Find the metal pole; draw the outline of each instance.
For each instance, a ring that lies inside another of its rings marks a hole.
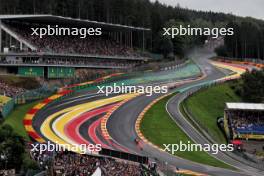
[[[145,34],[143,29],[143,40],[142,38],[143,46],[143,53],[145,49]]]
[[[23,44],[24,43],[20,42],[20,51],[24,50],[23,49]]]
[[[133,32],[131,30],[130,35],[130,43],[132,49],[133,47]]]
[[[0,19],[0,54],[2,51],[2,23]]]

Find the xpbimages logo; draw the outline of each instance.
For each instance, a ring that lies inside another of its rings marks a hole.
[[[229,152],[234,151],[234,147],[233,144],[211,144],[196,144],[192,143],[189,141],[186,143],[182,143],[184,142],[180,141],[179,144],[163,144],[163,150],[174,155],[177,152],[193,151],[197,152],[198,151],[202,151],[209,152],[213,154],[218,154],[220,150],[221,151],[224,152],[228,151]]]
[[[65,27],[60,27],[57,25],[53,26],[49,25],[46,26],[48,27],[31,28],[32,32],[31,35],[34,36],[39,36],[39,38],[43,38],[43,36],[80,36],[80,38],[85,38],[88,36],[98,36],[102,35],[102,29],[100,28],[79,28],[71,27],[73,28]]]
[[[200,28],[192,27],[189,25],[186,27],[182,25],[181,25],[178,27],[163,28],[164,34],[163,32],[163,36],[171,36],[169,37],[174,38],[177,36],[182,36],[186,35],[191,36],[212,36],[212,38],[217,38],[220,36],[227,36],[234,35],[234,29],[232,28]]]
[[[41,154],[44,152],[51,152],[55,151],[57,152],[66,151],[70,151],[79,153],[84,154],[95,152],[98,152],[102,150],[101,144],[88,144],[90,145],[84,144],[64,144],[52,143],[49,141],[46,143],[39,143],[31,144],[31,151],[34,152],[38,152]]]
[[[128,93],[135,93],[146,94],[146,96],[152,96],[153,93],[159,94],[160,93],[166,94],[168,91],[168,87],[166,86],[127,86],[122,83],[121,85],[117,85],[115,82],[113,86],[97,86],[98,90],[97,94],[104,94],[107,96],[109,96],[111,94],[118,94],[123,93],[121,94]]]

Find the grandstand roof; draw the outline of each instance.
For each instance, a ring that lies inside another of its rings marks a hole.
[[[14,20],[18,21],[35,23],[54,24],[62,24],[66,25],[83,26],[90,26],[103,27],[109,29],[117,29],[124,30],[143,31],[150,31],[150,29],[148,28],[136,27],[118,24],[117,24],[102,22],[95,21],[83,19],[69,18],[71,17],[56,16],[49,14],[40,14],[38,15],[0,15],[0,20]]]
[[[264,111],[264,104],[250,103],[226,103],[226,108],[230,110],[253,110]]]

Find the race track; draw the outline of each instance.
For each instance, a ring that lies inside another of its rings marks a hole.
[[[138,154],[163,161],[182,169],[186,169],[202,173],[213,175],[224,175],[228,176],[245,175],[263,175],[260,171],[254,168],[250,167],[235,160],[224,153],[219,153],[216,157],[221,160],[240,169],[241,172],[224,169],[200,164],[176,157],[157,149],[151,145],[141,142],[143,150],[134,141],[138,136],[135,129],[135,124],[138,117],[145,107],[163,94],[155,94],[151,96],[132,94],[112,95],[108,97],[96,94],[94,91],[84,91],[68,97],[58,102],[52,102],[38,112],[33,119],[32,126],[41,137],[46,141],[47,140],[61,144],[100,144],[105,148],[127,152]],[[197,50],[190,55],[206,76],[202,79],[195,81],[191,81],[178,87],[172,91],[183,90],[183,92],[176,95],[168,102],[167,109],[173,119],[186,133],[190,137],[196,142],[202,144],[210,142],[193,128],[180,113],[179,108],[179,102],[184,98],[184,94],[193,90],[192,86],[198,85],[205,82],[219,79],[225,77],[226,74],[210,64],[208,59],[214,54],[203,50]],[[161,74],[162,79],[152,79],[158,76],[157,74],[149,75],[145,79],[143,78],[130,80],[130,84],[138,83],[143,84],[158,84],[166,82],[179,81],[183,79],[193,79],[199,77],[195,73],[191,75],[189,74],[194,67],[190,67],[189,70],[182,70],[184,77],[177,72],[163,71]]]

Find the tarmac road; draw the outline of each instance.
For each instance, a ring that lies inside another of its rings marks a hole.
[[[124,104],[113,113],[109,119],[107,125],[108,132],[115,142],[135,153],[141,154],[153,158],[157,158],[161,161],[167,162],[176,167],[213,175],[229,176],[248,175],[264,175],[264,174],[259,174],[260,171],[236,161],[222,153],[217,156],[218,158],[243,170],[243,173],[215,167],[204,165],[173,156],[165,152],[163,152],[147,144],[143,144],[143,150],[140,150],[134,141],[137,136],[135,129],[135,123],[138,116],[147,105],[155,99],[164,94],[155,94],[152,96],[147,96],[143,95],[135,98]],[[84,92],[68,97],[60,102],[53,103],[41,110],[33,120],[33,126],[40,135],[39,126],[42,124],[46,117],[58,111],[75,105],[92,101],[106,97],[100,95],[94,94],[94,92]],[[205,81],[218,79],[226,75],[225,74],[208,63],[207,59],[214,55],[203,50],[198,50],[191,53],[190,56],[199,66],[207,76],[202,80],[196,81],[182,85],[178,88],[183,88],[197,84]],[[172,98],[168,104],[168,110],[171,114],[172,117],[179,126],[182,127],[191,138],[198,143],[208,143],[208,141],[193,128],[182,116],[179,111],[178,104],[185,94],[178,94]],[[82,130],[84,134],[82,135],[87,135],[86,130]]]
[[[134,141],[134,139],[138,137],[135,130],[135,123],[138,116],[148,104],[161,95],[155,95],[148,97],[143,95],[132,100],[122,106],[116,111],[112,114],[107,124],[107,128],[110,135],[113,139],[121,145],[143,155],[145,155],[151,158],[158,158],[159,161],[167,162],[169,164],[179,168],[186,169],[211,175],[228,176],[255,175],[253,176],[263,175],[260,170],[250,167],[235,160],[223,153],[220,153],[214,157],[216,157],[221,160],[240,169],[242,172],[237,172],[225,169],[213,167],[196,163],[177,157],[171,155],[165,152],[159,150],[147,144],[143,144],[143,150],[140,150]],[[167,108],[173,119],[187,134],[192,139],[196,142],[202,144],[209,143],[206,138],[201,135],[198,131],[194,129],[190,123],[182,116],[179,110],[179,103],[184,96],[184,94],[178,94],[169,101]],[[212,57],[214,53],[209,53],[204,50],[198,50],[193,52],[190,56],[199,66],[202,70],[207,76],[207,77],[201,80],[186,84],[179,88],[182,88],[194,85],[203,82],[220,78],[226,75],[225,74],[208,63],[208,58]],[[186,92],[187,93],[193,89],[191,89]]]

